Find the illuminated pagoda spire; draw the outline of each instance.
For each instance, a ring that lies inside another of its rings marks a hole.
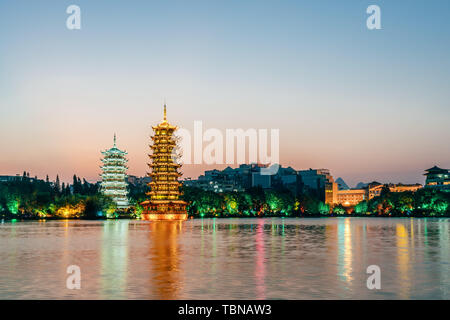
[[[153,142],[150,146],[152,153],[149,157],[152,163],[148,164],[151,171],[149,175],[152,181],[148,184],[151,190],[147,193],[149,199],[140,204],[144,207],[142,218],[146,220],[183,220],[187,219],[186,202],[180,199],[181,193],[181,183],[177,179],[182,175],[178,170],[182,165],[177,163],[176,146],[176,138],[173,134],[178,127],[170,125],[167,119],[166,106],[164,103],[164,117],[160,124],[152,127],[154,134],[151,138]]]
[[[103,155],[101,170],[103,171],[101,175],[102,179],[101,186],[101,192],[105,195],[111,197],[116,204],[118,209],[125,209],[129,207],[128,194],[126,178],[127,178],[126,171],[129,168],[125,165],[128,161],[126,158],[127,152],[117,148],[116,143],[116,134],[114,134],[114,144],[111,149],[101,152]]]

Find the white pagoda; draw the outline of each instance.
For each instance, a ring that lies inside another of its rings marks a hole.
[[[128,161],[126,158],[127,152],[121,150],[116,147],[116,136],[114,133],[114,144],[111,149],[101,152],[104,157],[102,160],[103,164],[101,168],[103,172],[101,175],[102,179],[101,186],[101,191],[105,196],[110,196],[117,205],[117,209],[125,209],[129,207],[128,194],[126,178],[127,178],[126,171],[129,168],[125,165]]]

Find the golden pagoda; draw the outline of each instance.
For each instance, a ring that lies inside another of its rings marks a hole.
[[[156,126],[152,126],[154,134],[151,138],[153,142],[150,146],[153,154],[149,155],[151,162],[149,165],[151,172],[149,175],[152,181],[148,184],[151,189],[147,194],[150,198],[140,204],[144,207],[142,215],[142,219],[147,220],[187,220],[186,202],[179,199],[181,193],[180,189],[182,184],[177,180],[182,174],[177,170],[182,166],[176,162],[178,157],[176,154],[176,138],[173,132],[178,128],[169,124],[166,118],[166,105],[164,105],[164,117],[162,122]]]

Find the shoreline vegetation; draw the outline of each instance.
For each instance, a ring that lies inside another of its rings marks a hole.
[[[300,193],[296,195],[285,189],[268,189],[254,188],[240,192],[218,193],[191,187],[183,187],[183,200],[188,202],[187,210],[190,218],[233,218],[298,217],[302,218],[315,217],[341,217],[345,216],[362,217],[450,217],[450,192],[424,188],[414,192],[390,192],[388,187],[384,188],[379,196],[350,207],[339,205],[332,206],[325,204],[318,194],[310,193]],[[90,220],[113,219],[139,219],[143,208],[138,204],[146,199],[147,187],[130,185],[129,190],[130,208],[123,210],[118,209],[113,201],[100,193],[98,185],[89,183],[75,176],[71,185],[59,184],[58,180],[54,183],[47,181],[26,178],[25,174],[22,179],[0,183],[0,220],[38,220],[79,219]]]

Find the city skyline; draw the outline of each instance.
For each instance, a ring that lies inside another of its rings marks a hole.
[[[25,174],[30,178],[36,178],[42,181],[49,179],[49,181],[53,183],[57,181],[68,185],[72,184],[74,176],[85,180],[90,183],[101,183],[102,181],[101,177],[102,173],[99,174],[99,178],[95,179],[87,179],[85,177],[74,174],[70,176],[70,179],[65,180],[61,179],[58,173],[54,178],[46,174],[43,176],[36,175],[24,169],[22,172],[13,174],[14,173],[6,174],[0,174],[0,176],[9,177],[21,177]],[[423,178],[423,182],[410,182],[406,183],[402,181],[385,181],[369,180],[365,181],[359,180],[355,184],[347,183],[345,177],[337,176],[330,172],[330,174],[334,180],[339,179],[346,183],[349,189],[357,189],[361,188],[361,184],[366,185],[373,183],[379,183],[382,185],[414,185],[418,184],[424,186],[426,178],[425,179],[426,174],[422,173]],[[216,170],[222,172],[224,169],[229,168],[236,169],[243,165],[261,165],[257,163],[242,163],[235,165],[208,165],[209,168],[202,171],[195,177],[184,177],[179,181],[193,181],[204,175],[209,171],[210,172]],[[284,169],[291,168],[298,172],[312,170],[324,170],[329,171],[329,168],[294,168],[290,166],[285,166],[281,163],[275,163],[274,165]],[[134,174],[127,174],[127,177],[131,177],[134,179],[150,178],[149,174],[138,175]],[[424,169],[423,172],[426,172],[430,169]],[[441,168],[444,170],[450,170],[448,169]],[[278,171],[273,174],[276,175]],[[437,165],[432,167],[438,167]],[[261,166],[265,167],[266,165]]]
[[[129,175],[144,176],[146,171],[148,138],[153,124],[161,119],[161,105],[166,97],[172,122],[191,130],[195,120],[202,120],[206,128],[280,129],[280,164],[298,169],[328,168],[334,177],[342,177],[351,187],[360,182],[424,183],[423,170],[435,166],[450,168],[450,150],[443,144],[450,139],[448,128],[450,93],[445,88],[450,79],[450,61],[444,57],[449,48],[450,23],[446,17],[450,4],[444,0],[430,3],[399,1],[393,3],[378,1],[383,13],[382,30],[369,31],[365,26],[366,8],[371,2],[337,4],[330,1],[320,4],[285,1],[277,5],[251,1],[227,7],[220,3],[194,2],[171,7],[172,2],[153,4],[138,1],[134,7],[102,1],[78,1],[82,14],[82,30],[70,31],[65,27],[67,1],[30,3],[3,2],[0,6],[0,70],[0,128],[2,156],[0,160],[0,174],[12,175],[26,171],[43,178],[48,174],[53,180],[59,173],[60,180],[70,182],[74,173],[91,181],[99,179],[100,151],[110,147],[116,131],[118,146],[129,153]],[[196,177],[205,170],[227,166],[185,165],[184,177]]]

